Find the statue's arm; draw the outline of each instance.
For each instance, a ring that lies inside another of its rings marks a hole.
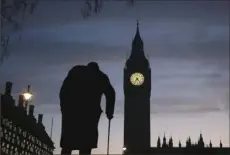
[[[116,94],[114,89],[110,82],[110,81],[107,75],[104,75],[105,89],[104,93],[106,100],[106,114],[112,114],[112,115],[114,114],[115,100]]]

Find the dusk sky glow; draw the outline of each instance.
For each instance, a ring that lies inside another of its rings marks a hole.
[[[34,15],[28,16],[21,32],[13,34],[13,39],[10,43],[11,55],[0,68],[0,92],[3,92],[5,83],[8,79],[13,82],[13,95],[17,101],[20,92],[26,89],[29,83],[34,94],[33,99],[36,114],[44,113],[44,123],[48,133],[50,132],[51,120],[54,116],[53,139],[56,147],[55,154],[60,152],[59,146],[61,126],[61,119],[58,94],[63,80],[72,66],[79,64],[86,64],[90,61],[97,61],[104,72],[108,74],[112,84],[115,88],[117,94],[115,113],[111,128],[111,153],[121,153],[123,144],[123,72],[124,64],[131,51],[131,45],[136,29],[136,20],[139,19],[141,36],[144,42],[144,50],[150,61],[152,73],[151,112],[151,132],[152,145],[156,147],[157,137],[166,133],[167,139],[172,135],[176,146],[181,139],[183,145],[189,135],[193,141],[197,140],[201,131],[207,144],[211,139],[216,147],[222,139],[223,146],[229,146],[229,2],[206,2],[179,2],[167,1],[139,2],[134,8],[130,7],[124,2],[106,2],[100,15],[94,15],[86,20],[82,19],[80,12],[83,3],[79,1],[41,1]],[[100,121],[99,130],[99,148],[95,149],[92,153],[106,153],[107,133],[108,121],[103,113]],[[103,97],[102,110],[105,107]]]

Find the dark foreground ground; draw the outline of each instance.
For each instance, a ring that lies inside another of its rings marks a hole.
[[[144,151],[127,151],[129,150],[124,151],[123,155],[130,154],[136,154],[142,155],[146,154],[151,155],[149,154],[158,155],[188,155],[186,154],[193,155],[230,155],[230,148],[189,148],[191,149],[187,148],[151,148],[151,149]]]

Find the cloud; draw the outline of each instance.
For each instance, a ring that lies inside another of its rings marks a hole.
[[[216,100],[212,102],[207,103],[207,101],[198,100],[189,98],[156,98],[151,100],[151,113],[154,114],[190,114],[201,113],[222,112],[228,112],[227,105],[225,106],[221,103],[220,103]],[[60,109],[59,102],[58,100],[58,104],[40,104],[36,105],[36,111],[41,112],[45,114],[60,114]],[[115,114],[124,114],[124,100],[116,100],[115,110]],[[105,101],[103,98],[101,105],[101,106],[104,112],[105,110]]]
[[[222,2],[218,3],[211,2],[207,4],[202,2],[196,3],[187,2],[182,3],[172,2],[152,2],[148,4],[141,3],[133,8],[128,10],[124,3],[107,3],[102,13],[98,17],[94,16],[89,20],[83,20],[79,14],[82,5],[76,5],[76,2],[60,3],[56,3],[52,10],[48,9],[51,2],[46,1],[40,4],[32,19],[31,17],[21,33],[22,40],[19,42],[16,37],[20,34],[15,34],[15,40],[11,42],[11,57],[1,66],[0,71],[2,81],[10,80],[14,82],[13,92],[16,97],[20,91],[25,89],[28,84],[31,84],[35,94],[34,102],[38,105],[58,104],[58,93],[62,82],[68,71],[73,65],[80,64],[85,64],[89,61],[98,61],[103,71],[108,74],[117,92],[118,107],[118,111],[122,111],[123,101],[123,69],[125,61],[130,53],[132,39],[135,33],[135,21],[138,16],[140,19],[140,24],[141,34],[145,44],[145,51],[149,58],[152,70],[152,95],[151,99],[153,104],[159,106],[152,112],[164,112],[164,108],[173,112],[190,111],[205,111],[203,107],[198,106],[201,102],[207,106],[206,111],[218,110],[220,105],[228,106],[229,82],[229,34],[227,13],[228,9],[226,3]],[[180,109],[182,108],[176,104],[188,106],[184,109]],[[189,109],[190,104],[196,105],[196,107]],[[119,7],[121,11],[117,11],[115,6]],[[0,82],[0,86],[3,86],[3,82]],[[161,108],[164,105],[168,106]]]

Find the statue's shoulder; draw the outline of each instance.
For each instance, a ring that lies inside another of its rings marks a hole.
[[[72,68],[71,70],[86,69],[89,67],[82,65],[77,65],[73,67]]]
[[[86,72],[88,70],[87,66],[79,65],[77,65],[73,67],[69,70],[68,75],[70,75],[78,73],[78,74],[81,73]]]
[[[100,72],[100,77],[103,81],[107,83],[109,80],[109,79],[108,75],[101,71]]]

